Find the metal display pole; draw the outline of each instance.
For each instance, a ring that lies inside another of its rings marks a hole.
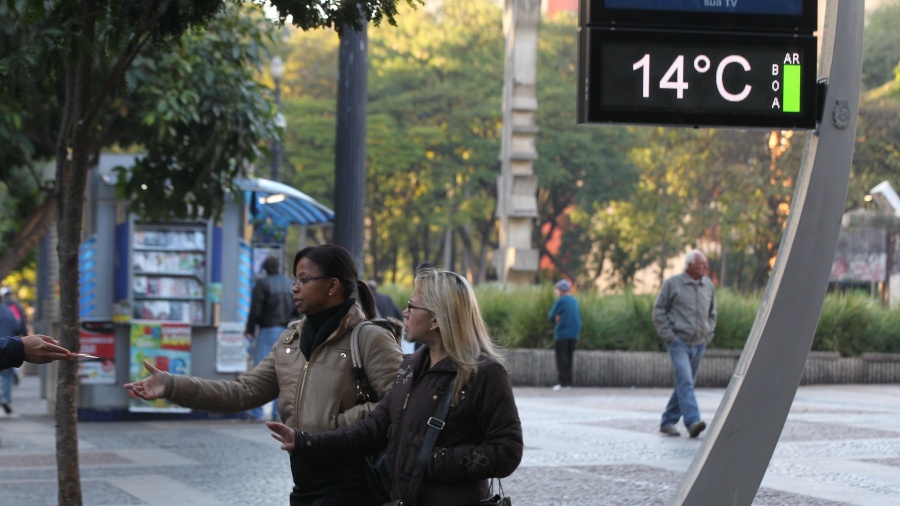
[[[366,150],[367,86],[367,28],[365,24],[359,33],[350,27],[346,27],[340,41],[339,54],[339,74],[338,83],[334,201],[335,217],[333,233],[333,242],[347,248],[362,273],[364,261]]]
[[[762,481],[789,412],[807,360],[825,295],[848,188],[855,137],[860,85],[864,2],[859,0],[828,0],[820,61],[820,78],[828,80],[819,132],[809,136],[788,221],[773,272],[744,350],[708,433],[686,474],[673,502],[678,505],[751,505]]]

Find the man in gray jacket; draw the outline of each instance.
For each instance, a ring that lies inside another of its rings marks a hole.
[[[653,308],[653,322],[660,337],[665,343],[675,372],[675,384],[674,391],[662,416],[660,430],[664,434],[671,436],[680,436],[676,425],[682,416],[690,437],[695,439],[707,426],[701,419],[694,391],[694,383],[707,343],[711,340],[716,324],[717,315],[714,286],[708,276],[708,261],[705,255],[697,249],[686,254],[684,272],[666,279],[661,288]]]

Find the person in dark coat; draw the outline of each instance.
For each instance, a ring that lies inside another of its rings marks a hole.
[[[7,320],[8,316],[4,313],[0,322],[0,335],[4,336],[11,335],[21,337],[28,335],[27,324],[27,318],[23,308],[14,298],[12,292],[9,287],[3,286],[0,290],[0,298],[2,298],[2,303],[8,308],[16,323],[14,330],[10,333],[8,326],[11,322]],[[6,414],[12,413],[12,386],[19,382],[18,369],[17,367],[0,370],[0,406]]]
[[[279,259],[273,256],[268,256],[261,265],[265,276],[257,280],[252,291],[251,306],[245,329],[245,336],[249,339],[255,339],[254,367],[267,357],[290,322],[299,319],[293,299],[293,288],[291,279],[282,274]],[[248,411],[251,418],[260,420],[264,418],[262,406]],[[280,420],[277,399],[272,402],[272,420]]]
[[[369,280],[367,283],[375,298],[376,311],[377,317],[388,319],[392,318],[398,320],[402,318],[401,312],[396,306],[390,296],[378,292],[378,286],[376,280]]]
[[[415,354],[406,356],[398,372],[392,388],[367,418],[355,424],[335,430],[314,434],[298,431],[277,422],[268,422],[273,437],[295,458],[320,463],[353,455],[369,455],[386,447],[392,475],[391,499],[421,506],[455,506],[476,504],[490,495],[489,479],[506,477],[513,473],[521,461],[523,449],[522,431],[509,376],[498,355],[484,323],[472,288],[466,279],[454,272],[426,269],[417,274],[413,293],[404,312],[404,334],[408,340],[424,344]],[[417,497],[407,497],[409,484],[430,418],[435,414],[440,398],[452,394],[451,408],[428,461]]]

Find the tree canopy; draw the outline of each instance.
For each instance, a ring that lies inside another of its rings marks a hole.
[[[900,32],[896,28],[900,22],[900,3],[896,0],[890,0],[871,10],[867,15],[863,49],[863,70],[862,83],[865,90],[879,87],[893,80],[900,61]]]
[[[236,12],[241,2],[218,0],[60,0],[0,3],[0,137],[0,163],[5,176],[21,166],[35,174],[38,164],[55,158],[56,164],[54,185],[38,187],[44,198],[43,215],[56,215],[58,243],[61,345],[74,351],[80,348],[78,317],[78,247],[81,241],[84,200],[88,169],[94,166],[101,150],[121,142],[127,145],[138,143],[148,153],[137,170],[120,179],[123,195],[134,197],[134,210],[149,216],[217,216],[224,198],[216,196],[230,190],[233,177],[243,174],[260,153],[261,141],[274,132],[271,111],[257,85],[245,80],[249,71],[232,65],[259,54],[259,40],[245,20],[234,19],[229,32],[207,37],[208,51],[180,53],[176,50],[192,43],[192,29],[201,31],[224,11]],[[348,0],[343,2],[294,0],[271,1],[283,18],[303,28],[332,26],[339,33],[347,27],[360,28],[367,22],[395,22],[397,0]],[[78,463],[76,412],[77,392],[77,363],[64,362],[60,363],[57,393],[57,456],[60,504],[81,505],[81,493]],[[160,190],[161,200],[143,198],[152,185]],[[237,80],[231,83],[218,82],[223,75]],[[185,81],[205,88],[188,90]],[[236,104],[228,100],[236,97],[250,101]],[[245,53],[234,43],[249,44]],[[152,169],[153,175],[146,178],[142,169]],[[161,75],[159,64],[173,74]],[[140,57],[153,58],[136,64]]]

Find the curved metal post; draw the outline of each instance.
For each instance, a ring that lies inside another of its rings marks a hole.
[[[820,61],[820,77],[828,81],[822,120],[817,134],[809,136],[788,220],[773,272],[745,348],[708,433],[686,474],[674,500],[677,505],[751,505],[766,471],[790,409],[805,366],[823,303],[847,193],[854,145],[860,84],[864,2],[859,0],[828,0]]]

